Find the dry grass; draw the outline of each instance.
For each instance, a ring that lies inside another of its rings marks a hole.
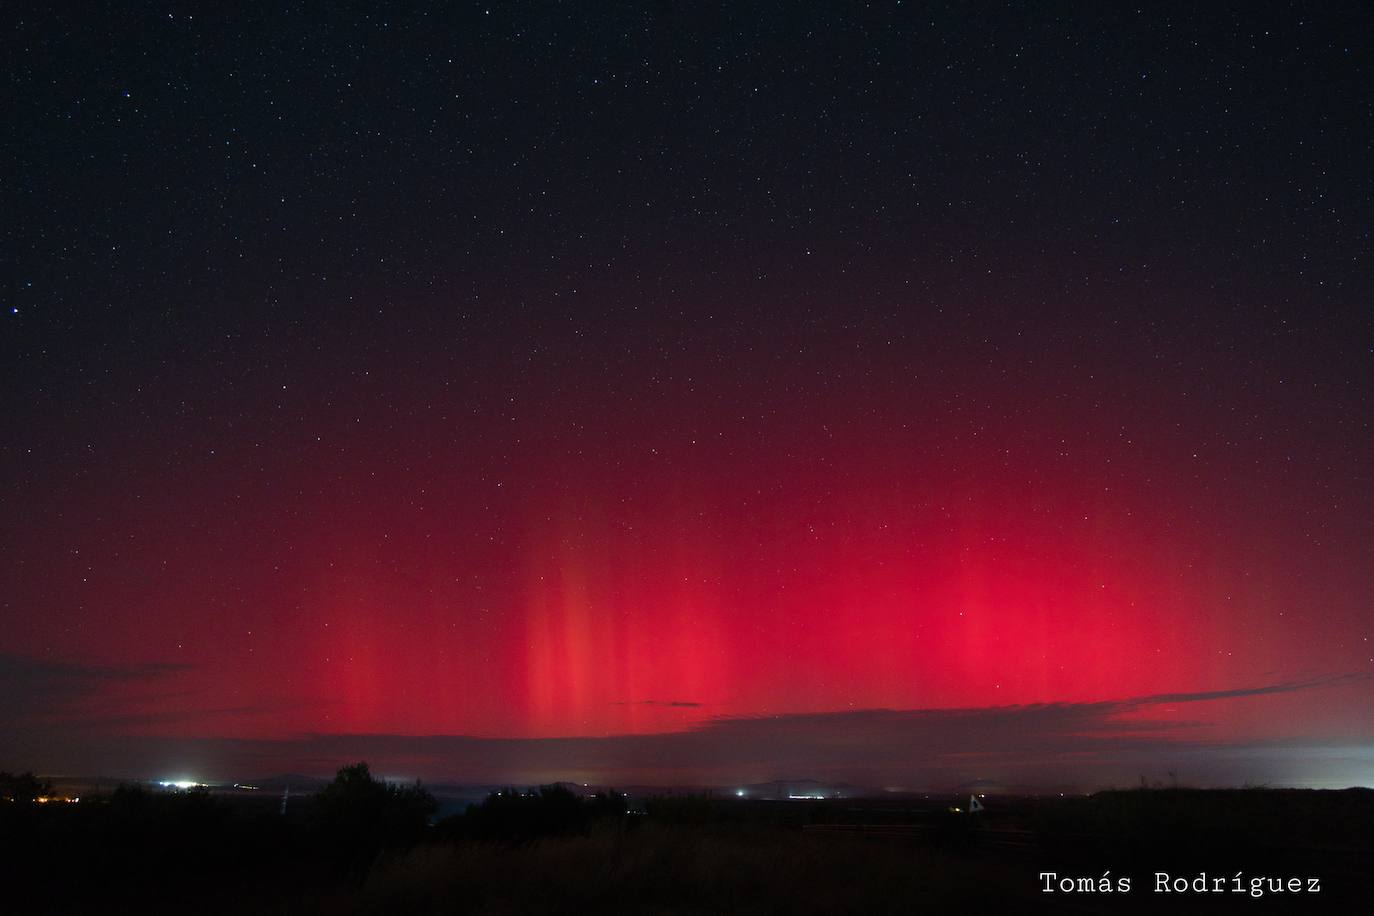
[[[378,867],[360,893],[325,903],[324,911],[346,913],[470,913],[477,914],[580,913],[787,913],[794,914],[943,912],[956,899],[964,905],[979,897],[1006,899],[1012,879],[989,880],[989,863],[963,860],[926,847],[875,843],[859,838],[809,835],[797,830],[669,826],[643,823],[631,829],[608,824],[588,837],[550,839],[518,847],[475,843],[424,846]]]

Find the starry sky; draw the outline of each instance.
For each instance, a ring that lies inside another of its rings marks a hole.
[[[15,702],[0,718],[0,765],[63,772],[148,772],[178,761],[210,773],[336,766],[358,750],[430,777],[735,779],[820,775],[913,785],[972,778],[1089,783],[1184,758],[1200,779],[1374,783],[1374,432],[1374,169],[1373,19],[1364,4],[883,4],[444,4],[396,10],[337,4],[218,9],[179,3],[86,9],[7,5],[2,14],[7,132],[0,150],[0,683]],[[1073,773],[1043,763],[1073,752]]]

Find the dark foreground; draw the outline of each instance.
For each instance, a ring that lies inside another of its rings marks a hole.
[[[696,797],[652,799],[627,814],[619,796],[583,801],[562,790],[512,796],[426,827],[423,798],[405,793],[355,795],[302,800],[285,819],[274,802],[133,790],[66,805],[6,803],[0,809],[4,912],[386,913],[931,913],[958,912],[1363,912],[1374,876],[1374,791],[1140,789],[1073,798],[989,798],[984,813],[951,812],[967,799],[748,801]]]

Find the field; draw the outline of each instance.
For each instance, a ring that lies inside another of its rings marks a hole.
[[[1374,791],[1150,789],[1071,797],[985,798],[986,811],[967,813],[967,798],[932,797],[782,801],[686,796],[631,800],[632,813],[568,796],[517,793],[485,813],[445,819],[410,837],[391,832],[387,841],[322,825],[320,802],[306,798],[285,818],[260,800],[224,799],[205,794],[139,794],[58,806],[5,806],[5,883],[16,911],[51,912],[93,911],[364,914],[375,913],[936,913],[1013,908],[1018,912],[1341,912],[1356,907],[1374,859]],[[1157,890],[1157,873],[1168,874],[1167,891]]]

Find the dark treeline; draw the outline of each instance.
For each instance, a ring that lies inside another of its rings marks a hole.
[[[468,806],[465,813],[439,821],[437,833],[443,838],[458,840],[484,840],[516,843],[551,837],[586,835],[595,821],[608,818],[621,818],[628,814],[628,801],[624,795],[613,790],[588,797],[578,796],[563,785],[548,785],[526,791],[507,789],[491,794],[481,804]]]
[[[53,792],[51,783],[38,778],[31,773],[13,774],[6,771],[0,771],[0,802],[35,802],[40,798],[50,796]]]
[[[132,784],[73,803],[53,797],[52,785],[30,774],[0,773],[0,885],[5,888],[7,911],[66,912],[115,900],[136,901],[140,911],[171,911],[193,901],[197,911],[235,911],[270,904],[302,905],[361,885],[378,865],[424,842],[475,841],[514,845],[552,837],[586,836],[596,821],[627,815],[626,796],[610,791],[586,799],[559,785],[498,792],[461,814],[433,822],[439,803],[421,784],[397,785],[374,778],[365,762],[340,769],[335,779],[315,795],[293,798],[286,817],[275,798],[226,798],[201,787],[174,792]]]
[[[1044,869],[1075,875],[1134,875],[1137,892],[1111,901],[1073,899],[1083,912],[1151,911],[1159,902],[1148,889],[1151,872],[1321,876],[1323,896],[1285,900],[1305,912],[1338,911],[1362,895],[1374,838],[1374,792],[1358,791],[1144,789],[1067,798],[989,798],[987,811],[974,816],[954,810],[959,800],[867,799],[786,802],[692,795],[650,798],[634,805],[614,790],[584,798],[562,784],[499,791],[455,816],[436,821],[437,801],[423,786],[377,781],[365,764],[355,764],[314,795],[293,798],[284,816],[278,797],[215,795],[204,789],[165,791],[133,785],[68,804],[37,776],[0,773],[0,913],[138,912],[143,913],[613,913],[668,912],[905,913],[1015,907],[1020,912],[1055,911],[1036,879]],[[1207,899],[1208,910],[1248,912],[1254,900],[1243,894]]]

